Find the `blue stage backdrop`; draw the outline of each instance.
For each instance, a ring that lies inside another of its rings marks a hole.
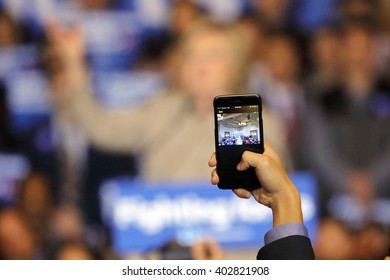
[[[242,249],[259,248],[263,243],[263,236],[272,226],[272,214],[269,208],[260,205],[252,198],[248,200],[238,198],[230,190],[221,190],[207,182],[172,182],[150,183],[125,179],[116,179],[105,183],[101,189],[101,196],[104,219],[111,229],[113,245],[116,252],[123,256],[134,253],[141,253],[157,247],[170,240],[176,240],[187,246],[201,237],[212,238],[221,244],[224,249]],[[308,173],[296,173],[291,175],[292,180],[298,187],[301,193],[305,224],[308,228],[310,237],[315,237],[317,222],[317,208],[316,183],[314,177]]]

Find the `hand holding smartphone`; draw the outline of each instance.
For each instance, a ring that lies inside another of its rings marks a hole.
[[[260,184],[253,168],[243,171],[237,171],[237,165],[241,159],[243,152],[247,150],[258,153],[264,153],[264,147],[263,129],[262,118],[262,101],[260,95],[256,94],[246,94],[242,95],[223,95],[215,97],[213,104],[214,106],[215,132],[215,142],[217,162],[217,171],[220,180],[217,186],[221,189],[229,189],[244,188],[250,190],[259,188]]]

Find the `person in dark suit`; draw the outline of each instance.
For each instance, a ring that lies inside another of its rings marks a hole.
[[[259,154],[247,151],[243,153],[241,161],[237,167],[238,170],[243,171],[251,167],[255,168],[256,175],[262,187],[250,192],[244,189],[237,189],[233,190],[238,197],[248,199],[252,195],[256,201],[263,205],[271,207],[273,215],[273,228],[267,232],[264,238],[266,243],[259,251],[257,255],[257,259],[262,260],[270,259],[279,260],[310,260],[315,259],[313,250],[306,227],[303,224],[303,218],[299,191],[289,178],[283,166],[279,157],[276,153],[269,145],[265,145],[265,150],[263,154]],[[211,175],[211,181],[213,185],[218,184],[219,178],[215,168]],[[209,167],[214,167],[218,164],[214,153],[209,161]]]

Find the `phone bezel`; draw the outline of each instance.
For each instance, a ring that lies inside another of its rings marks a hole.
[[[259,112],[260,144],[256,145],[248,145],[242,146],[247,150],[260,153],[264,153],[264,143],[262,115],[262,100],[260,95],[255,93],[248,93],[250,94],[228,95],[220,95],[215,97],[213,102],[214,110],[214,117],[215,127],[214,131],[215,137],[215,148],[217,159],[217,163],[220,158],[220,150],[222,146],[219,146],[218,129],[217,111],[219,107],[244,106],[253,105],[257,105]],[[250,175],[251,178],[250,182],[250,186],[246,186],[239,182],[237,183],[226,183],[226,181],[222,184],[218,184],[218,187],[222,189],[230,189],[241,188],[252,189],[259,188],[260,184],[254,174],[254,170],[248,170],[248,172],[242,174],[242,176],[246,176]],[[217,164],[217,172],[220,171]],[[245,182],[248,183],[248,180]]]

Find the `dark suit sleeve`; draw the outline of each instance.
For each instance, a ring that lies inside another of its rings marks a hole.
[[[313,250],[310,239],[308,237],[300,235],[294,235],[276,240],[262,247],[259,251],[257,255],[257,260],[314,260],[315,258]]]

